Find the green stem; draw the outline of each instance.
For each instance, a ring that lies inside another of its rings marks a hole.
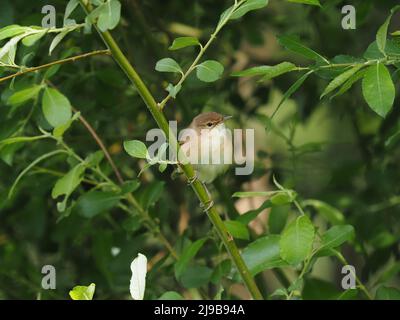
[[[98,31],[104,42],[111,52],[112,56],[129,79],[133,83],[159,127],[165,134],[169,138],[169,142],[173,150],[179,150],[179,146],[176,137],[170,132],[168,122],[154,98],[145,84],[134,68],[130,63],[119,47],[112,36],[109,31],[103,32]],[[238,249],[232,237],[227,230],[215,207],[211,207],[208,212],[208,216],[212,222],[238,270],[243,280],[254,299],[261,299],[263,298]],[[212,201],[206,188],[199,180],[195,179],[195,173],[193,167],[189,164],[181,165],[182,170],[186,176],[188,181],[193,181],[192,187],[203,206],[207,207]],[[85,11],[88,12],[87,6],[80,0],[80,2]]]
[[[219,32],[224,26],[228,21],[230,17],[233,13],[245,0],[238,1],[240,2],[235,1],[235,3],[230,12],[225,16],[224,20],[219,23],[207,42],[204,46],[200,45],[200,50],[193,62],[182,76],[178,83],[174,86],[180,86],[197,66],[198,63]],[[171,94],[169,94],[158,104],[161,109],[163,109],[168,101],[172,97]]]
[[[373,298],[365,286],[357,276],[356,274],[355,274],[351,271],[352,272],[352,276],[354,276],[358,285],[358,286],[363,292],[369,300],[373,300]],[[339,251],[332,249],[336,256],[343,265],[349,265],[349,264],[342,254]]]

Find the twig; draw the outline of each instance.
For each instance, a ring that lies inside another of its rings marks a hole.
[[[93,56],[98,55],[109,55],[111,54],[109,50],[98,50],[94,51],[79,55],[55,61],[42,65],[34,67],[30,67],[25,69],[21,71],[7,76],[2,78],[0,78],[0,83],[28,73],[34,72],[43,69],[48,68],[55,65],[65,64],[66,63],[73,62]]]

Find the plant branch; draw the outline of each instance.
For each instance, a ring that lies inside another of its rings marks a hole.
[[[217,35],[224,26],[228,21],[233,13],[239,6],[245,2],[245,0],[235,1],[235,3],[232,7],[230,11],[218,25],[204,46],[200,45],[200,50],[193,62],[182,76],[178,83],[174,86],[180,86],[197,66],[197,64],[200,60]],[[168,101],[172,97],[170,93],[158,104],[161,109],[163,109]]]
[[[170,146],[175,150],[179,150],[179,146],[176,137],[170,132],[168,122],[147,86],[123,53],[109,31],[101,32],[97,29],[104,42],[110,50],[114,59],[137,89],[144,102],[158,125],[169,139]],[[232,237],[228,232],[226,227],[215,208],[211,207],[208,212],[209,217],[231,257],[247,287],[254,299],[261,299],[263,298],[238,249]],[[212,201],[206,188],[199,180],[195,179],[195,173],[193,168],[189,163],[181,166],[181,167],[188,181],[194,181],[191,185],[197,196],[204,207],[207,207]],[[89,8],[80,0],[81,5],[88,14]]]
[[[0,83],[28,73],[34,72],[43,69],[48,68],[55,65],[59,65],[72,62],[90,57],[97,55],[109,55],[111,54],[109,50],[97,50],[95,51],[89,52],[84,54],[78,55],[71,57],[55,61],[42,65],[34,67],[24,68],[23,70],[13,74],[7,76],[2,78],[0,78]]]

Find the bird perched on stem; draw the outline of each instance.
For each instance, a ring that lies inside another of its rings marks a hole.
[[[216,112],[208,112],[200,114],[193,119],[189,127],[181,132],[180,139],[181,150],[193,166],[196,172],[196,177],[202,182],[207,184],[212,182],[218,176],[225,173],[232,161],[232,138],[231,131],[225,127],[225,121],[233,117],[222,115]]]

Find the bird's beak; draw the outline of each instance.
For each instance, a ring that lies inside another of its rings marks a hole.
[[[228,115],[227,115],[223,117],[223,120],[226,121],[232,118],[234,116]]]

